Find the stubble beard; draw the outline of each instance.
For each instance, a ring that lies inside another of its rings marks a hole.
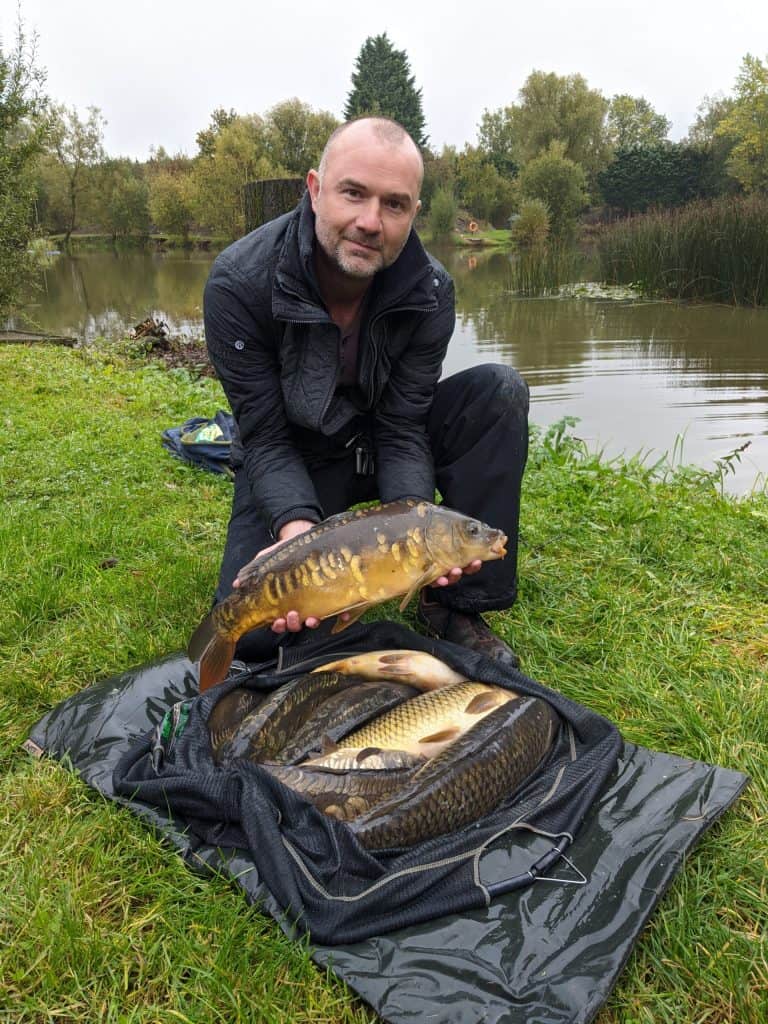
[[[317,219],[315,229],[317,241],[324,254],[334,267],[347,276],[360,280],[370,279],[377,273],[394,263],[404,248],[408,235],[398,250],[390,259],[386,259],[383,249],[375,246],[369,258],[362,256],[358,257],[350,256],[343,248],[344,241],[356,241],[362,244],[371,244],[361,239],[348,239],[344,237],[337,239],[334,233]]]

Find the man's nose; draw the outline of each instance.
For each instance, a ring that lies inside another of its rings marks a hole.
[[[378,199],[372,197],[359,207],[355,225],[361,230],[368,234],[375,234],[380,232],[382,224],[381,219],[381,206]]]

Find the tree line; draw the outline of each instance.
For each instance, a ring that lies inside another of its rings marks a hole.
[[[566,76],[533,70],[513,103],[482,114],[475,143],[433,149],[426,132],[421,90],[416,87],[407,56],[383,34],[366,39],[356,59],[343,119],[376,112],[400,120],[420,145],[425,158],[424,211],[432,237],[450,232],[460,210],[501,228],[511,223],[521,244],[571,238],[579,216],[589,206],[609,214],[629,214],[715,196],[768,190],[768,64],[749,54],[743,60],[732,96],[705,97],[684,140],[669,141],[670,121],[644,98],[620,94],[607,99],[578,73]],[[66,245],[75,232],[87,230],[117,239],[157,232],[187,240],[193,232],[230,240],[244,232],[242,190],[245,183],[256,178],[301,176],[317,163],[326,138],[340,122],[332,112],[315,109],[293,97],[260,114],[217,108],[196,137],[196,154],[170,154],[160,145],[145,162],[111,156],[104,150],[102,112],[93,105],[84,114],[50,100],[44,93],[44,72],[35,65],[34,48],[20,23],[10,48],[0,44],[0,309],[9,308],[32,235],[62,235]]]

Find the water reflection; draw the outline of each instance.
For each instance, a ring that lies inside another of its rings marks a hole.
[[[110,338],[124,337],[130,328],[150,315],[166,321],[174,332],[189,337],[202,337],[202,290],[213,258],[204,254],[172,255],[145,252],[129,253],[107,252],[60,258],[42,274],[41,289],[32,297],[26,308],[30,319],[42,330],[75,336],[86,343],[99,336]]]
[[[734,491],[748,491],[759,472],[768,475],[768,311],[715,306],[683,306],[667,302],[637,303],[576,299],[521,299],[513,296],[510,255],[450,250],[438,254],[457,281],[457,325],[443,372],[450,374],[478,362],[501,361],[518,367],[531,385],[532,420],[545,426],[568,414],[581,419],[576,432],[592,446],[604,448],[607,454],[649,452],[653,458],[672,449],[684,434],[683,458],[711,469],[716,461],[746,441],[752,442],[728,484]],[[202,292],[213,255],[210,254],[97,253],[59,259],[44,274],[41,288],[27,310],[41,330],[74,335],[87,342],[100,335],[116,339],[149,314],[167,322],[174,333],[202,338]]]
[[[545,426],[568,414],[579,418],[578,434],[593,448],[603,448],[608,455],[646,452],[651,460],[673,450],[681,437],[683,460],[708,467],[747,441],[751,443],[726,485],[737,493],[749,490],[760,473],[768,476],[768,310],[739,309],[725,306],[686,306],[668,302],[637,303],[575,299],[518,299],[511,294],[510,256],[497,253],[479,257],[471,269],[464,255],[451,251],[440,255],[458,282],[459,317],[445,372],[454,372],[477,360],[506,362],[518,368],[531,386],[532,420]]]

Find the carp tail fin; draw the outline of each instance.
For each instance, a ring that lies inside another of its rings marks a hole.
[[[222,635],[217,628],[213,617],[210,613],[200,624],[190,639],[187,652],[191,661],[199,663],[199,689],[201,693],[222,680],[225,676],[234,656],[235,642]]]

